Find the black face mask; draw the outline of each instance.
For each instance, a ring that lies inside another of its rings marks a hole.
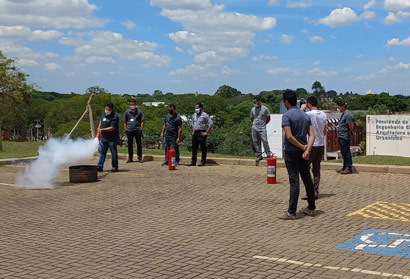
[[[173,110],[169,110],[169,114],[174,114]]]

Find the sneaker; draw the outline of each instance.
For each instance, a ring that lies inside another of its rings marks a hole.
[[[260,155],[254,160],[257,162],[261,161],[262,159],[263,161],[263,157],[264,156]]]
[[[179,162],[175,162],[174,166],[179,166]]]
[[[129,159],[125,162],[128,163],[134,162],[133,161],[133,159]]]
[[[302,197],[301,200],[307,200],[308,199],[307,195],[306,195]]]
[[[315,191],[315,200],[319,199],[319,192],[317,191]]]
[[[311,216],[315,216],[316,214],[315,210],[312,210],[308,208],[304,208],[301,212],[306,215]]]
[[[103,172],[103,168],[101,167],[97,167],[97,172]]]
[[[346,169],[342,171],[341,170],[340,174],[352,174],[352,170],[350,169]]]
[[[205,163],[201,162],[202,163],[198,164],[198,168],[199,167],[205,166]]]
[[[164,162],[160,165],[163,166],[168,166],[168,162]]]
[[[191,162],[191,163],[186,166],[196,166],[196,163]]]
[[[118,172],[118,168],[113,168],[112,167],[111,172]]]
[[[143,163],[143,159],[138,159],[139,164],[140,163]]]
[[[340,173],[345,170],[343,168],[335,171],[338,173]]]
[[[292,220],[296,220],[297,218],[296,219],[296,214],[292,214],[288,212],[286,212],[278,217],[281,219]]]

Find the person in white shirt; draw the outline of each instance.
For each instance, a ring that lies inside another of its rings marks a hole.
[[[320,166],[324,153],[324,145],[325,137],[327,122],[327,117],[325,113],[317,109],[318,101],[315,96],[309,96],[306,101],[306,106],[310,111],[306,112],[310,118],[316,136],[311,152],[308,163],[312,165],[312,170],[314,181],[315,194],[315,198],[318,199],[319,195],[320,173]],[[307,195],[301,199],[307,199]]]

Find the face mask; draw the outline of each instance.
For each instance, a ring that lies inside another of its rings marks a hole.
[[[254,104],[255,109],[257,106],[258,108],[258,104]]]
[[[107,116],[111,114],[112,111],[106,110],[105,109],[105,113]]]
[[[131,105],[130,108],[132,110],[136,109],[136,105]]]
[[[169,110],[169,114],[174,114],[173,110]]]
[[[198,108],[196,108],[195,111],[197,114],[200,113],[200,109]]]

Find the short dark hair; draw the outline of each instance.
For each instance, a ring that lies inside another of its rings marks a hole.
[[[297,105],[297,97],[296,92],[290,89],[286,89],[283,94],[283,101],[288,101],[290,105],[295,106]]]
[[[307,99],[307,103],[311,104],[313,107],[317,107],[318,103],[318,99],[314,96],[309,96]]]
[[[128,99],[130,100],[127,102],[132,103],[136,104],[136,100],[134,98],[130,98],[132,99]]]
[[[203,108],[203,104],[200,102],[196,102],[198,103],[194,104],[199,106],[199,108]]]
[[[253,100],[255,100],[259,102],[261,99],[262,98],[258,95],[257,95],[253,97]]]
[[[106,105],[106,107],[108,107],[112,109],[114,109],[114,104],[113,104],[110,102],[109,101]]]
[[[172,103],[168,105],[168,107],[172,107],[175,111],[176,109],[176,105]]]
[[[337,103],[338,106],[341,107],[347,107],[347,103],[345,101],[341,100],[340,99]]]

